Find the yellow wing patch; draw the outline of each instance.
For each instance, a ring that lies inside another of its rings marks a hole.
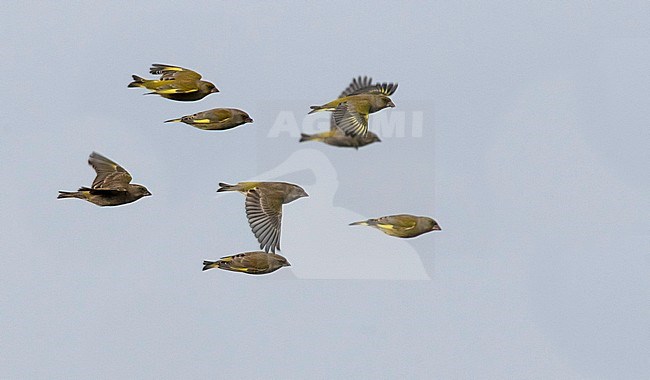
[[[160,69],[167,71],[183,71],[186,70],[180,67],[170,66],[165,66]]]
[[[185,93],[189,93],[198,91],[198,89],[197,88],[185,90],[183,90],[175,88],[171,88],[167,89],[159,89],[155,90],[156,93],[161,94],[172,94]]]

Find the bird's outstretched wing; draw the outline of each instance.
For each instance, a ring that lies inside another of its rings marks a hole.
[[[249,224],[260,245],[260,248],[267,252],[271,252],[275,253],[276,250],[280,250],[280,240],[282,209],[282,198],[266,194],[259,189],[255,188],[247,192],[245,203],[246,212]]]
[[[131,175],[122,167],[113,161],[93,151],[89,157],[88,162],[93,168],[97,174],[91,186],[92,189],[108,189],[113,190],[126,191],[132,179]]]

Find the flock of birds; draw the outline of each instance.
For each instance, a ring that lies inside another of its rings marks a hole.
[[[220,183],[217,192],[237,191],[245,195],[245,209],[250,228],[260,244],[261,251],[251,251],[223,257],[215,261],[203,261],[203,270],[214,268],[250,274],[266,274],[291,265],[286,258],[276,253],[280,248],[280,237],[283,205],[309,195],[299,185],[282,182],[240,182],[234,185]],[[354,79],[337,99],[319,106],[312,106],[309,114],[322,111],[332,111],[330,130],[312,135],[302,134],[299,141],[319,141],[333,146],[358,148],[381,140],[377,135],[368,130],[369,115],[385,108],[396,107],[390,98],[399,85],[391,83],[372,83],[372,78],[360,77]],[[89,157],[88,163],[96,171],[96,176],[90,187],[82,187],[75,191],[59,191],[58,198],[78,198],[100,206],[117,206],[133,202],[151,194],[145,186],[131,183],[133,177],[122,166],[94,151]],[[149,94],[156,94],[168,99],[178,101],[196,101],[219,91],[213,83],[202,80],[200,73],[181,67],[154,63],[150,69],[151,74],[161,76],[157,79],[146,79],[136,75],[132,76],[133,80],[127,87],[141,87],[150,90]],[[374,227],[388,235],[401,238],[412,238],[428,232],[441,229],[437,222],[430,217],[402,214],[386,216],[350,223],[350,225],[361,225]],[[170,120],[164,122],[181,122],[203,130],[227,130],[254,121],[247,113],[239,109],[217,108]]]

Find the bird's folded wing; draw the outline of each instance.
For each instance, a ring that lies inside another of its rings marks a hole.
[[[194,122],[197,123],[209,123],[224,122],[232,117],[232,113],[227,109],[213,109],[213,110],[197,113]]]
[[[268,255],[264,253],[256,253],[254,254],[246,255],[242,257],[241,262],[242,267],[248,272],[257,272],[262,271],[268,269],[269,265],[268,259]]]
[[[179,79],[183,78],[195,80],[200,80],[202,76],[198,73],[192,70],[176,66],[171,65],[159,64],[153,64],[150,69],[150,73],[156,75],[160,75],[162,80],[168,80]]]
[[[119,194],[123,194],[128,190],[126,189],[109,189],[101,188],[93,189],[85,187],[81,187],[78,191],[87,191],[91,194],[95,195],[114,196],[121,195]]]
[[[188,93],[195,92],[199,90],[197,86],[195,81],[178,79],[176,80],[171,80],[167,83],[163,85],[156,87],[154,91],[159,94],[171,94]]]
[[[411,229],[415,227],[417,223],[415,219],[400,217],[391,216],[382,217],[377,219],[377,224],[384,228],[393,229],[391,228],[397,227],[407,229]]]

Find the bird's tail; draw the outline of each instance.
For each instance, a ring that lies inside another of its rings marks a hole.
[[[232,185],[225,183],[219,183],[220,188],[216,191],[218,192],[233,191],[238,191],[237,185]]]
[[[310,106],[311,110],[308,114],[311,114],[317,112],[326,110],[328,108],[321,106]]]
[[[145,81],[147,80],[137,75],[132,75],[133,80],[134,81],[130,83],[129,82],[128,87],[145,87]]]
[[[72,198],[80,198],[81,196],[79,192],[73,192],[63,191],[59,191],[59,193],[57,197],[57,199]]]
[[[362,221],[354,222],[349,224],[350,226],[359,225],[366,226],[370,225],[370,221],[372,220],[364,220],[366,221]]]
[[[299,141],[300,142],[308,141],[317,140],[318,137],[315,135],[311,135],[303,133],[301,133],[301,137]]]
[[[214,268],[219,266],[219,261],[203,261],[203,266],[204,264],[202,271],[203,271]]]

